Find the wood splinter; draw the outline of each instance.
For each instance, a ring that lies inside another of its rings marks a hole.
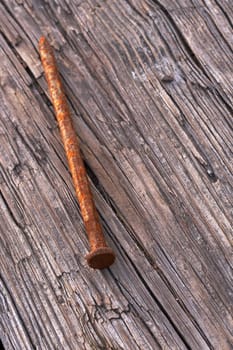
[[[89,266],[96,269],[101,269],[109,267],[115,261],[115,255],[112,249],[108,247],[103,234],[98,215],[93,199],[84,164],[82,158],[76,134],[73,125],[67,101],[63,89],[61,81],[56,64],[55,58],[51,47],[45,37],[41,37],[39,41],[39,51],[52,102],[55,112],[65,150],[76,193],[85,227],[88,236],[90,247],[90,251],[86,258]]]

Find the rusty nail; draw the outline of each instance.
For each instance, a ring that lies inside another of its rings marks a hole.
[[[73,125],[68,104],[63,89],[61,80],[58,71],[54,55],[50,45],[45,37],[41,37],[39,41],[39,50],[42,63],[44,70],[47,83],[53,105],[58,123],[68,162],[81,212],[85,227],[88,236],[90,247],[90,252],[86,255],[86,259],[90,267],[97,269],[102,269],[110,266],[115,261],[115,255],[112,249],[107,246],[100,223],[98,214],[94,202],[84,164],[82,158],[76,134]]]

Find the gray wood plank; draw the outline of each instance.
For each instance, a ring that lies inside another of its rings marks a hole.
[[[0,72],[0,135],[1,241],[0,250],[1,278],[0,307],[1,337],[6,349],[231,349],[233,343],[232,296],[232,52],[231,4],[226,1],[175,1],[130,0],[108,1],[10,1],[1,1]],[[102,272],[90,270],[87,266],[84,257],[88,250],[88,244],[42,70],[37,49],[37,42],[41,34],[47,35],[55,51],[84,158],[107,239],[117,254],[117,261],[110,269]]]

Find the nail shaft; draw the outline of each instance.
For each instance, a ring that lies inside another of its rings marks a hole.
[[[75,189],[86,231],[88,236],[90,247],[90,252],[86,257],[89,266],[100,269],[110,266],[115,261],[115,256],[111,248],[108,247],[105,240],[100,223],[98,214],[94,202],[86,172],[86,170],[82,158],[75,130],[72,121],[69,108],[57,67],[54,55],[50,45],[45,37],[41,37],[39,43],[39,50],[42,63],[52,102],[60,130],[61,136],[68,161],[69,168],[71,173]]]

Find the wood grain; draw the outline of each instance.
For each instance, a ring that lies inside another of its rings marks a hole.
[[[0,3],[0,166],[0,267],[0,336],[6,349],[72,349],[76,350],[103,349],[204,349],[229,350],[233,346],[232,294],[232,79],[232,21],[233,7],[230,1],[146,0],[23,1],[9,0]],[[103,227],[109,244],[116,252],[118,259],[111,269],[102,272],[89,270],[83,257],[87,252],[88,244],[47,89],[37,49],[37,41],[42,34],[48,37],[54,48],[83,154]]]

